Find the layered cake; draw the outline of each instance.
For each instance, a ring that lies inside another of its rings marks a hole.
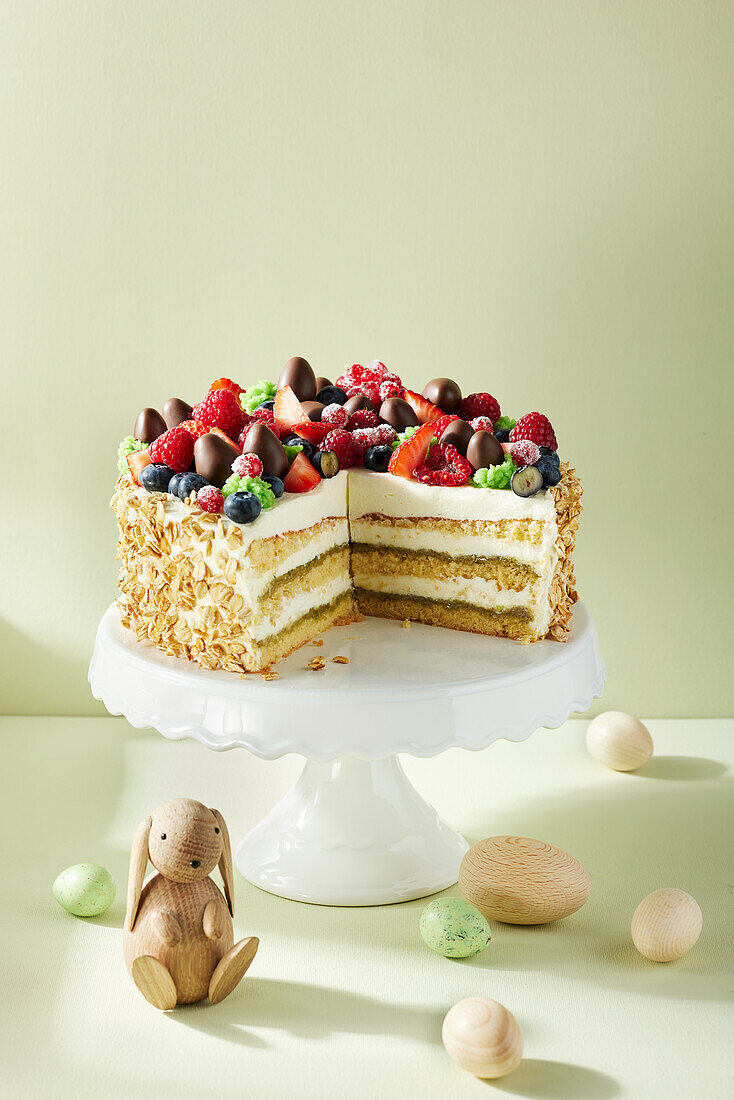
[[[573,469],[559,459],[556,436],[547,417],[535,411],[515,420],[503,415],[496,399],[486,391],[463,396],[456,381],[433,378],[419,394],[379,362],[350,366],[334,381],[316,376],[305,359],[290,360],[276,382],[262,381],[244,389],[230,379],[218,379],[197,406],[172,397],[160,411],[145,407],[119,450],[119,476],[112,502],[119,523],[120,616],[141,640],[210,669],[261,673],[329,627],[372,615],[534,642],[545,637],[566,640],[576,596],[572,557],[581,506],[581,486]]]

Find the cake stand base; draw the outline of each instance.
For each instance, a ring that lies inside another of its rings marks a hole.
[[[400,902],[432,894],[457,882],[460,862],[468,846],[461,836],[442,821],[408,781],[396,755],[375,762],[346,757],[327,763],[307,762],[297,783],[264,819],[243,838],[236,851],[236,866],[251,883],[271,893],[294,900],[327,905],[360,906]]]

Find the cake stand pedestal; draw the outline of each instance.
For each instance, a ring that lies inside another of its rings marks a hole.
[[[248,880],[267,891],[296,900],[331,905],[374,905],[427,896],[455,883],[466,843],[420,796],[404,775],[397,753],[431,757],[453,746],[478,750],[501,738],[522,741],[539,727],[557,728],[574,712],[584,712],[603,689],[604,669],[594,624],[583,605],[577,605],[569,642],[543,641],[530,646],[460,632],[374,619],[326,631],[322,648],[304,647],[277,665],[278,680],[203,670],[142,643],[121,624],[114,604],[100,622],[89,673],[93,696],[138,728],[153,727],[169,739],[192,737],[216,751],[240,746],[267,760],[296,752],[308,760],[296,785],[238,844],[235,863]],[[321,672],[306,668],[315,654],[328,661]],[[335,655],[347,656],[350,663],[332,663]]]

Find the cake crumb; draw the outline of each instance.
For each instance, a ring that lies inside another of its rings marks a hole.
[[[308,644],[314,647],[320,647],[324,645],[323,639],[313,639]]]
[[[410,629],[411,623],[409,619],[404,619],[401,624],[404,629]]]
[[[262,679],[266,681],[271,681],[279,679],[279,674],[277,671],[267,670],[265,672],[261,673]]]
[[[337,655],[331,658],[332,663],[342,664],[346,664],[350,663],[350,659],[346,656],[342,655]]]
[[[325,667],[326,661],[323,656],[318,656],[309,661],[307,667],[312,670],[321,670]]]

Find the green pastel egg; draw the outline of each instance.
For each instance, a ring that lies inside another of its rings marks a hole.
[[[491,930],[484,916],[473,906],[462,898],[448,897],[434,900],[423,910],[420,921],[420,931],[423,939],[429,948],[437,953],[450,958],[464,958],[474,955],[484,949],[491,939]]]
[[[72,915],[83,917],[99,916],[107,910],[114,900],[116,891],[114,879],[108,870],[96,863],[80,863],[69,867],[59,874],[53,884],[53,895],[57,902]]]

